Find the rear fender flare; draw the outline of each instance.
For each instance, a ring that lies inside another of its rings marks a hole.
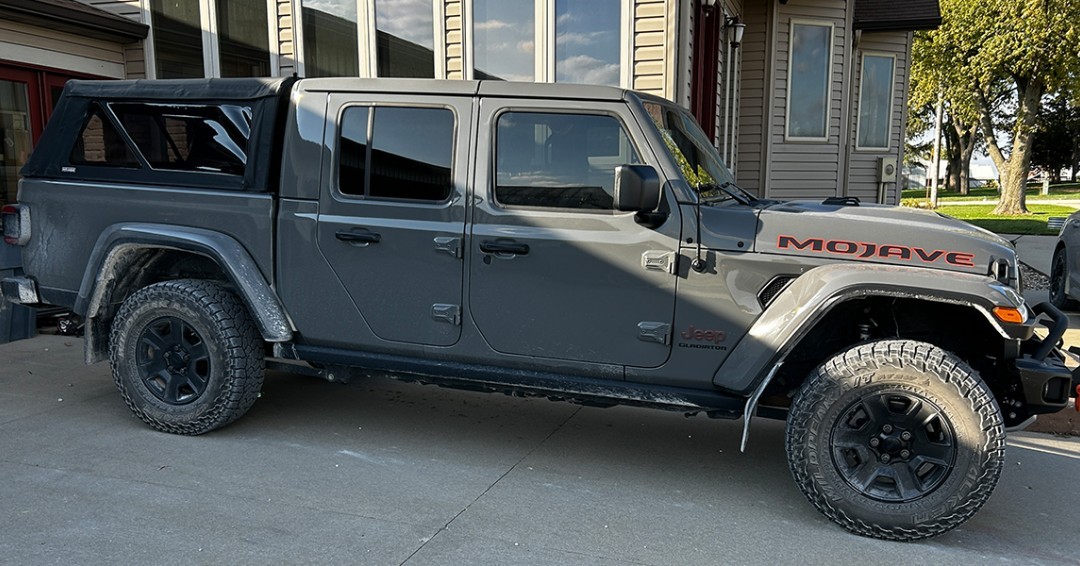
[[[279,298],[263,276],[253,258],[237,240],[223,233],[203,229],[154,224],[127,223],[111,226],[100,235],[92,251],[73,310],[87,320],[86,331],[87,362],[100,361],[104,350],[95,346],[100,337],[93,335],[98,329],[88,322],[101,316],[117,277],[128,267],[133,253],[149,249],[165,249],[182,251],[207,257],[218,265],[249,310],[263,339],[269,342],[287,342],[293,338],[293,326]]]

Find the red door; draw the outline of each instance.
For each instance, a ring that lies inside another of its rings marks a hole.
[[[72,78],[95,78],[87,76],[78,76],[46,69],[27,68],[0,63],[0,204],[14,202],[16,197],[18,173],[29,156],[32,149],[39,139],[66,82]]]
[[[44,121],[39,76],[37,72],[0,66],[0,204],[15,202],[19,170],[26,161],[44,126]]]

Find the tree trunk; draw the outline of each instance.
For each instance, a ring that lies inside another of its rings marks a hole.
[[[997,205],[991,214],[998,215],[1020,215],[1029,213],[1026,207],[1026,180],[1030,168],[1032,133],[1040,104],[1044,86],[1038,81],[1017,81],[1018,104],[1012,134],[1012,146],[1007,160],[997,144],[994,134],[991,110],[981,90],[976,89],[975,96],[984,138],[987,143],[990,155],[1001,175],[1001,195]]]
[[[975,147],[975,136],[978,130],[978,125],[967,125],[954,121],[954,127],[958,136],[959,156],[959,190],[960,194],[965,196],[969,194],[970,164]]]
[[[944,155],[947,161],[945,191],[955,191],[959,190],[960,162],[961,157],[960,152],[961,147],[951,115],[948,124],[943,124],[943,131],[945,144]]]

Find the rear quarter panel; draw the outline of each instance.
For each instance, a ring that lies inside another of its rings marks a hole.
[[[265,279],[272,284],[273,222],[274,203],[271,195],[230,190],[194,189],[178,187],[36,179],[23,179],[20,191],[20,204],[29,205],[31,212],[31,237],[23,251],[24,271],[37,281],[43,301],[62,306],[73,307],[85,270],[99,267],[86,265],[96,242],[104,230],[114,224],[125,222],[158,223],[218,231],[234,238],[251,254]]]

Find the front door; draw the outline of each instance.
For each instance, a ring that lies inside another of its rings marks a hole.
[[[375,336],[386,341],[442,346],[454,344],[460,336],[463,264],[461,244],[464,236],[464,202],[470,134],[471,98],[365,95],[361,104],[354,95],[334,94],[329,99],[328,115],[337,118],[328,122],[326,146],[335,148],[329,189],[321,191],[318,219],[318,246]]]
[[[623,103],[591,103],[588,112],[566,110],[567,105],[552,102],[486,99],[481,102],[479,123],[492,125],[478,146],[476,195],[469,240],[470,312],[487,343],[498,352],[534,357],[647,367],[663,365],[670,353],[670,327],[673,317],[676,279],[672,268],[678,244],[678,218],[670,218],[656,230],[637,223],[635,214],[613,211],[614,170],[617,165],[649,162],[648,146],[626,126],[635,122]]]

